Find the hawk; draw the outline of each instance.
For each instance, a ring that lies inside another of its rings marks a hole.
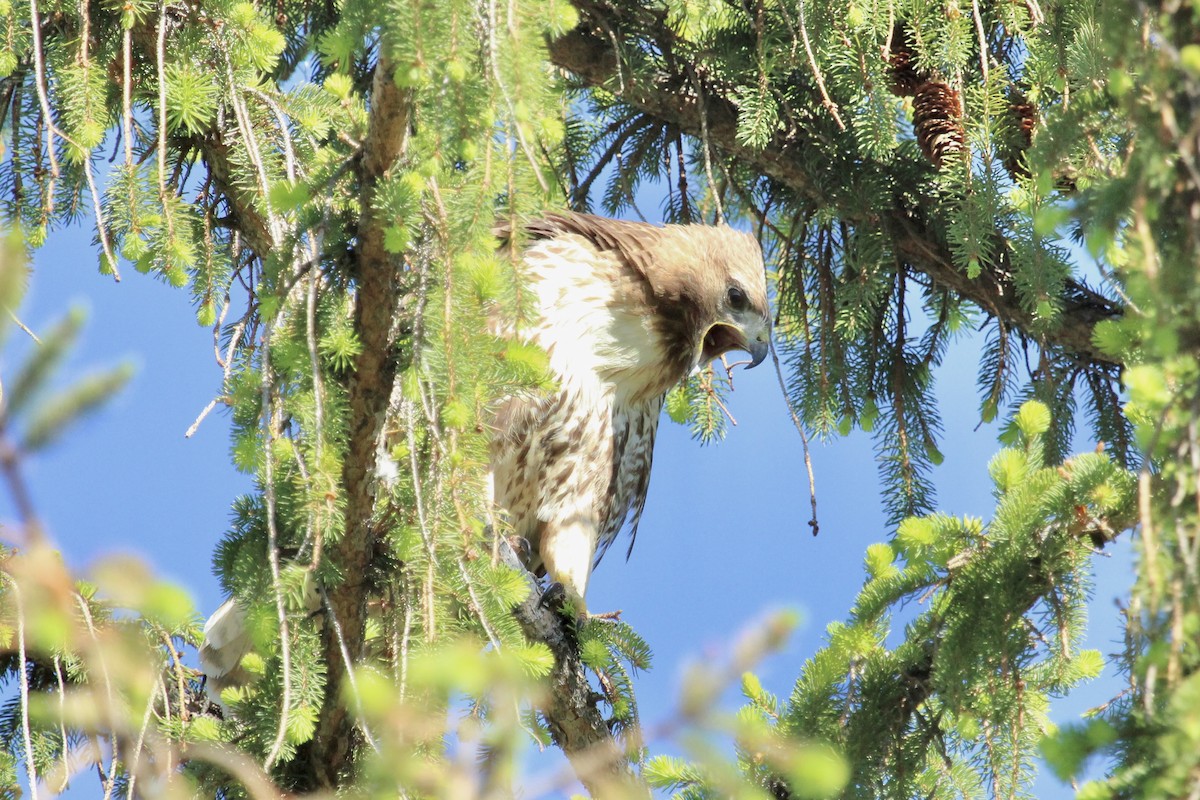
[[[514,533],[530,542],[530,569],[561,585],[578,614],[586,614],[585,596],[591,572],[623,528],[629,527],[631,550],[646,499],[656,431],[666,392],[698,367],[734,349],[749,353],[752,368],[768,354],[770,322],[761,249],[753,237],[726,226],[648,224],[565,213],[548,215],[524,225],[526,240],[519,267],[535,306],[533,324],[518,334],[544,348],[557,383],[556,391],[506,398],[497,410],[491,456],[494,502],[507,512]]]
[[[546,350],[557,385],[554,391],[507,397],[496,407],[491,457],[493,501],[507,511],[514,533],[530,542],[530,570],[562,586],[577,613],[586,614],[585,596],[591,571],[625,526],[634,539],[647,492],[655,433],[666,392],[696,368],[734,349],[748,352],[754,367],[768,354],[770,326],[762,253],[754,237],[725,226],[681,225],[660,226],[562,212],[526,223],[519,267],[525,286],[533,294],[533,322],[516,333]],[[243,680],[239,664],[249,645],[244,612],[231,598],[207,621],[199,659],[211,694]]]

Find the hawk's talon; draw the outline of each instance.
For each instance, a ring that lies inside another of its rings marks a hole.
[[[565,622],[568,629],[575,636],[587,622],[590,617],[585,610],[581,613],[577,610],[581,602],[570,594],[562,583],[557,581],[551,581],[543,592],[538,604],[539,608],[549,608],[561,619]]]
[[[566,590],[562,583],[555,581],[551,581],[543,592],[538,604],[539,608],[549,608],[561,614],[564,613],[566,596]]]
[[[532,548],[529,540],[524,537],[516,535],[511,535],[504,538],[515,553],[522,564],[529,565],[531,560],[532,552]]]

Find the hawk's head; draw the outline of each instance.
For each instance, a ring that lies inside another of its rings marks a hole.
[[[752,236],[726,226],[692,225],[655,225],[570,213],[554,213],[526,224],[525,231],[535,239],[553,240],[563,236],[581,238],[599,254],[612,257],[625,268],[610,277],[618,299],[628,312],[649,316],[663,349],[656,360],[666,370],[658,376],[668,387],[696,367],[735,349],[749,353],[751,367],[763,362],[769,350],[770,320],[761,247]]]
[[[725,226],[670,225],[663,227],[644,269],[656,299],[669,337],[688,347],[689,369],[706,363],[731,351],[744,351],[750,355],[750,368],[764,361],[769,349],[770,319],[761,249],[754,237]]]

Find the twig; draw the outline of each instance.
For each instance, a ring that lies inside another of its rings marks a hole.
[[[1037,0],[1026,0],[1025,4],[1030,16],[1031,24],[1035,27],[1045,21],[1044,15]]]
[[[37,0],[30,0],[30,26],[32,38],[35,73],[35,87],[43,115],[45,116],[47,148],[51,172],[51,177],[47,193],[48,211],[53,212],[54,182],[60,175],[54,140],[55,134],[62,135],[55,125],[51,107],[49,103],[41,31],[41,20]]]
[[[216,362],[219,367],[226,369],[226,359],[222,357],[220,342],[220,333],[230,310],[230,306],[232,282],[232,278],[226,288],[220,313],[213,326],[213,349]],[[244,327],[244,322],[237,324],[230,338],[240,337],[240,332]],[[205,217],[206,231],[207,236],[208,221],[211,214],[211,209],[207,209]]]
[[[245,317],[234,326],[226,353],[225,358],[221,358],[217,343],[217,329],[220,325],[220,319],[214,329],[214,349],[218,363],[223,369],[222,387],[227,386],[233,366],[233,356],[237,346],[246,329]],[[185,434],[185,438],[190,438],[196,431],[203,420],[212,409],[223,398],[219,397],[213,399],[201,413]],[[227,292],[222,313],[222,320],[229,307],[229,293]]]
[[[411,639],[411,632],[414,602],[407,595],[404,599],[405,608],[403,632],[399,650],[399,697],[402,702],[405,698],[407,687],[407,672]]]
[[[636,114],[631,117],[625,117],[611,124],[602,136],[613,135],[604,152],[595,159],[586,176],[576,185],[571,194],[572,205],[577,211],[590,194],[592,185],[610,163],[615,159],[626,142],[633,136],[652,124],[652,120],[646,115]]]
[[[282,668],[282,684],[281,715],[275,739],[264,762],[264,770],[269,771],[276,762],[285,739],[289,720],[291,701],[291,669],[290,636],[280,572],[274,479],[274,457],[273,453],[275,396],[273,390],[270,363],[270,340],[273,329],[273,320],[266,320],[261,340],[262,366],[261,396],[264,432],[264,486],[263,491],[265,495],[268,539],[268,557],[272,578],[272,586],[279,625]]]
[[[133,131],[131,90],[132,84],[131,66],[132,58],[132,29],[126,28],[123,35],[122,50],[123,67],[122,104],[123,141],[126,169],[131,169],[133,165],[132,131]]]
[[[26,543],[32,544],[40,542],[43,537],[41,523],[37,516],[32,497],[20,469],[20,454],[4,435],[0,435],[0,467],[9,486],[9,491],[17,510],[24,532],[24,539]]]
[[[550,189],[534,153],[526,139],[522,127],[517,118],[515,106],[509,94],[501,74],[496,39],[496,6],[494,1],[487,3],[486,21],[488,57],[494,80],[508,109],[512,123],[511,128],[515,133],[517,141],[530,164],[540,187],[544,193],[549,193]]]
[[[707,380],[702,378],[701,383],[701,388],[718,406],[729,420],[734,427],[739,424],[730,411],[720,398],[713,384],[713,371],[710,364],[710,366],[706,373]],[[726,365],[727,370],[730,368]],[[724,360],[724,355],[721,359]]]
[[[213,398],[204,408],[192,424],[185,433],[185,438],[191,438],[195,433],[202,422],[207,416],[216,406],[221,398]]]
[[[715,204],[719,222],[724,224],[726,220],[720,195],[717,190],[712,168],[710,143],[708,127],[708,116],[703,83],[697,74],[693,70],[692,77],[697,95],[703,153],[706,178]]]
[[[163,709],[164,711],[165,723],[169,728],[172,724],[172,717],[169,693],[165,679],[160,672],[158,684],[160,691],[164,699]],[[173,773],[175,768],[174,759],[169,749],[165,755],[165,764],[161,771],[165,774],[169,774]],[[179,697],[181,719],[181,723],[185,722],[182,714],[186,713],[186,701],[182,693]]]
[[[819,526],[817,514],[817,499],[815,487],[815,479],[808,439],[802,423],[794,408],[787,390],[776,348],[773,339],[770,344],[770,352],[782,395],[794,425],[801,439],[804,458],[810,489],[811,518],[808,523],[814,537],[819,533]]]
[[[263,772],[252,760],[239,751],[225,745],[201,741],[186,742],[181,751],[181,755],[186,758],[202,760],[221,768],[238,780],[253,800],[280,800],[282,796]]]
[[[986,33],[984,27],[978,2],[978,0],[972,0],[972,9],[975,26],[980,48],[979,57],[980,64],[983,82],[986,86],[988,79],[987,48]]]
[[[83,65],[86,71],[89,65],[89,46],[91,38],[89,6],[87,0],[80,0],[78,6],[81,24],[79,41],[80,51],[76,62]]]
[[[31,329],[27,327],[13,311],[9,309],[8,313],[13,322],[37,344],[41,345],[41,340]]]
[[[471,605],[482,627],[495,651],[500,652],[502,648],[500,640],[493,631],[487,620],[483,606],[476,593],[473,582],[469,575],[464,559],[460,556],[456,561],[462,578],[466,586]]]
[[[167,208],[166,171],[167,133],[167,90],[165,72],[165,59],[166,20],[169,3],[164,1],[157,26],[156,57],[156,64],[158,84],[158,136],[157,159],[160,202]],[[172,226],[170,213],[166,217],[169,226]]]
[[[10,583],[13,591],[16,618],[19,671],[18,675],[19,683],[21,718],[21,726],[25,752],[25,765],[30,787],[30,798],[37,800],[37,787],[38,781],[36,765],[34,757],[30,724],[29,709],[30,690],[29,685],[25,630],[25,616],[22,592],[16,578],[4,571],[0,572]]]
[[[77,147],[78,145],[61,132],[55,125],[48,99],[41,33],[41,22],[36,0],[30,0],[31,28],[35,69],[35,86],[46,122],[47,149],[51,168],[51,178],[48,185],[48,211],[53,211],[54,184],[60,173],[54,143],[55,134]],[[98,235],[103,250],[115,280],[119,282],[120,278],[116,260],[107,237],[104,223],[101,199],[92,174],[89,153],[83,148],[79,148],[84,157],[83,171],[92,195]]]
[[[62,794],[66,790],[69,780],[69,771],[66,767],[67,747],[68,740],[65,728],[65,684],[62,672],[60,656],[56,654],[53,659],[59,692],[59,712],[60,734],[62,741],[64,767],[62,781],[57,793]]]
[[[806,17],[804,0],[798,0],[799,26],[809,65],[812,71],[822,98],[822,105],[831,115],[842,132],[846,131],[846,127],[841,118],[836,103],[830,98],[822,75],[818,67],[806,28]]]
[[[150,694],[143,717],[142,724],[139,730],[130,764],[128,771],[127,800],[134,800],[136,782],[141,754],[145,741],[145,737],[149,727],[158,693],[160,687],[157,681]],[[169,698],[164,696],[164,703],[169,706]]]
[[[355,703],[359,726],[366,739],[377,755],[381,752],[377,741],[366,722],[352,662],[345,640],[342,627],[323,587],[320,591],[326,614],[333,628],[338,644],[340,653],[346,668],[346,675]]]
[[[421,488],[420,472],[416,456],[417,445],[413,428],[416,421],[412,412],[412,401],[406,400],[403,405],[407,411],[408,420],[406,426],[407,443],[409,452],[409,464],[413,482],[414,498],[422,541],[429,559],[427,584],[425,588],[427,611],[425,625],[428,636],[435,628],[433,595],[433,569],[437,562],[436,552],[426,518],[423,495]]]
[[[219,351],[214,342],[214,349],[217,354],[217,360],[223,369],[222,386],[227,386],[233,366],[233,354],[246,328],[246,324],[244,320],[234,326],[229,345],[227,349],[225,359],[221,359]],[[223,401],[225,396],[213,398],[185,433],[185,438],[190,438],[197,431],[199,426],[216,404]],[[228,308],[229,297],[227,292],[225,307],[222,316]],[[214,329],[214,340],[217,335]],[[220,321],[216,324],[219,328]]]
[[[101,199],[91,167],[90,157],[85,156],[83,170],[84,176],[92,196],[94,215],[97,227],[97,234],[103,252],[107,260],[106,266],[111,270],[115,282],[120,282],[121,276],[119,271],[117,257],[113,251],[109,240],[104,217]]]
[[[312,546],[313,554],[306,569],[313,576],[318,565],[320,546],[314,543],[316,523],[315,518],[316,514],[312,507],[312,502],[306,502],[305,527],[305,533],[297,550],[295,561],[299,562]],[[289,437],[294,444],[290,449],[294,458],[301,481],[309,492],[312,488],[312,477],[303,456],[298,438],[300,434],[294,433]]]
[[[230,100],[235,112],[235,117],[247,155],[255,171],[259,184],[259,188],[266,213],[266,225],[272,247],[279,247],[283,239],[283,232],[278,216],[273,211],[269,196],[269,182],[257,140],[254,128],[237,82],[228,48],[223,45],[222,50],[229,84]],[[258,253],[259,257],[264,257],[265,253]]]
[[[316,331],[316,316],[318,289],[320,282],[320,269],[315,265],[318,257],[316,243],[310,239],[311,256],[314,266],[309,273],[309,283],[307,292],[306,315],[306,338],[312,375],[312,384],[314,400],[314,417],[313,444],[317,471],[323,470],[323,455],[325,426],[324,405],[324,388],[320,365],[319,352]],[[315,546],[314,554],[319,554],[319,547]]]
[[[293,145],[288,124],[287,116],[274,98],[262,91],[252,87],[250,91],[262,99],[272,111],[275,116],[282,139],[288,181],[294,182],[297,180],[296,162]]]
[[[1081,716],[1085,718],[1092,718],[1104,713],[1115,703],[1132,693],[1133,687],[1126,687],[1115,696],[1106,701],[1083,712]]]
[[[1156,605],[1161,601],[1162,594],[1161,579],[1157,558],[1158,547],[1156,537],[1152,507],[1152,475],[1147,458],[1138,474],[1138,516],[1141,527],[1142,549],[1146,562],[1141,574],[1145,576],[1151,601]],[[1173,401],[1165,405],[1157,420],[1151,440],[1143,451],[1148,454],[1154,453],[1165,424],[1166,418],[1175,405]],[[1151,683],[1147,677],[1147,686]]]
[[[111,677],[108,668],[87,600],[77,591],[74,596],[84,618],[95,653],[96,659],[100,666],[105,688],[105,692],[107,703],[107,714],[112,735],[114,746],[117,739],[118,725],[115,710],[115,702]],[[105,800],[110,800],[116,773],[117,760],[115,752],[110,759],[109,769],[105,783]],[[97,746],[96,751],[97,763],[97,771],[101,769],[102,754]]]
[[[166,631],[160,631],[164,644],[171,656],[176,677],[181,722],[188,723],[189,714],[186,699],[186,690],[184,669],[177,650],[172,643],[171,638]],[[164,690],[164,698],[168,700],[167,706],[169,714],[169,698]]]

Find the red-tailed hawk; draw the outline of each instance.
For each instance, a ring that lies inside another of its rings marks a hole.
[[[725,226],[681,225],[657,226],[580,214],[552,214],[527,224],[521,270],[536,303],[535,323],[520,334],[546,350],[558,391],[506,399],[496,414],[492,459],[495,504],[508,512],[514,532],[531,543],[531,568],[561,585],[579,613],[586,613],[584,601],[590,574],[623,527],[628,525],[633,541],[646,497],[656,430],[666,392],[697,367],[733,349],[749,352],[754,367],[768,354],[770,325],[762,253],[754,238]]]
[[[654,439],[665,393],[698,366],[734,349],[749,352],[752,366],[761,363],[769,349],[769,316],[761,251],[753,237],[727,227],[667,225],[662,227],[579,214],[552,214],[525,225],[520,267],[536,306],[533,324],[518,333],[545,349],[558,384],[555,392],[506,398],[496,411],[492,461],[494,499],[508,514],[515,533],[531,542],[531,569],[560,583],[581,614],[591,570],[627,523],[633,536],[646,498]],[[244,631],[244,612],[231,599],[208,620],[199,659],[212,691],[241,682],[239,663],[250,643]]]

